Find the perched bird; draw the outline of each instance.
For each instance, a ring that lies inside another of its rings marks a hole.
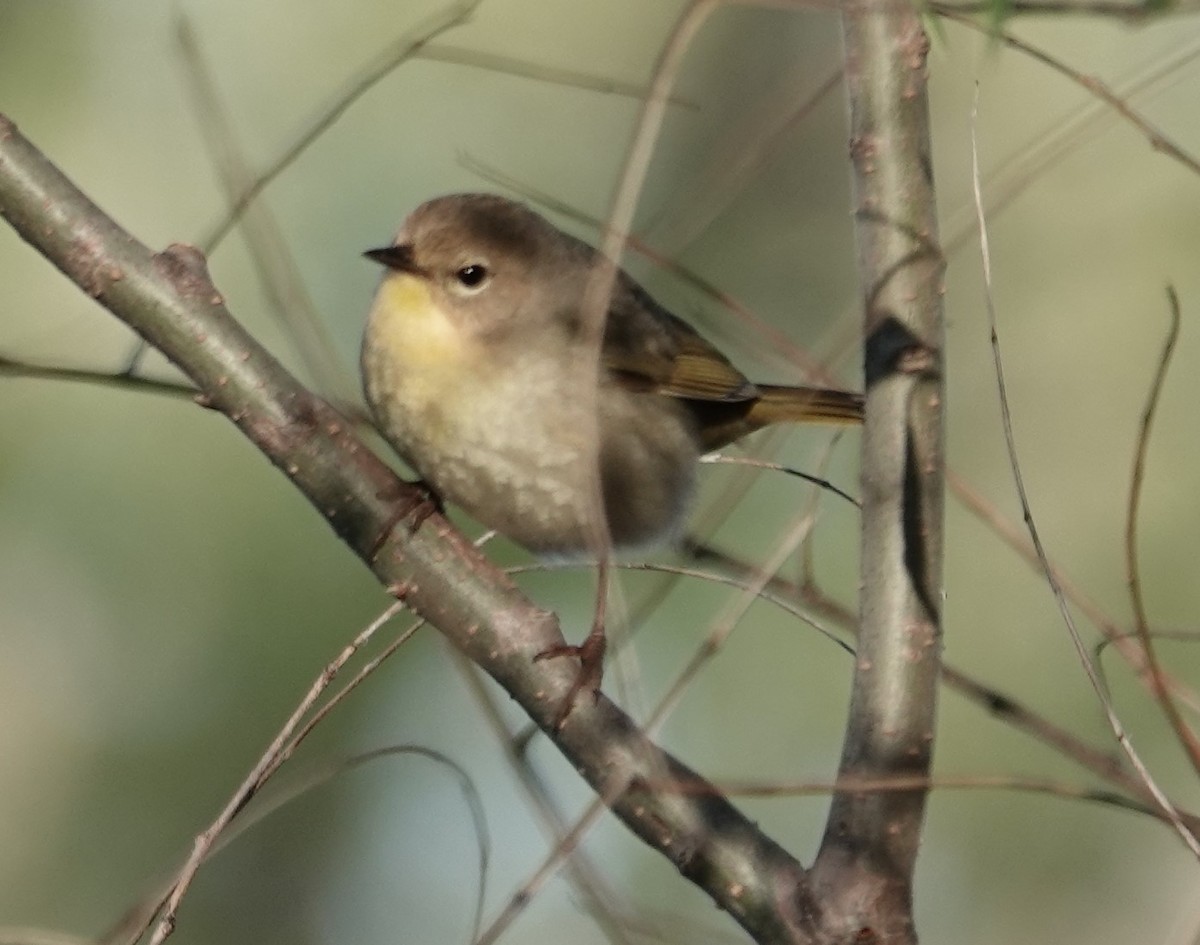
[[[531,551],[544,556],[603,557],[602,534],[618,549],[649,546],[678,534],[693,492],[698,458],[774,422],[854,423],[862,419],[862,395],[841,390],[752,384],[712,344],[658,303],[624,271],[617,272],[601,333],[590,329],[583,299],[598,253],[522,204],[490,194],[459,194],[434,198],[411,212],[392,245],[364,254],[387,268],[369,314],[362,350],[364,393],[382,435],[435,493]],[[577,689],[597,686],[604,645],[602,618],[581,647],[558,647],[542,656],[577,653],[585,664]]]

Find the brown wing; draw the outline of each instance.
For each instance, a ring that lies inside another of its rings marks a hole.
[[[686,399],[716,402],[741,402],[756,399],[759,390],[713,346],[688,325],[658,304],[640,285],[622,274],[617,281],[606,323],[601,362],[618,381],[632,389]]]

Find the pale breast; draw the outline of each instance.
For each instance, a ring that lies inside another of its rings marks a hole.
[[[589,553],[596,539],[592,524],[603,504],[614,542],[619,546],[647,544],[674,531],[690,496],[697,449],[686,411],[675,401],[650,394],[635,394],[606,385],[590,397],[588,373],[576,356],[548,357],[546,352],[492,347],[464,333],[433,305],[422,282],[404,273],[387,278],[372,310],[362,353],[367,394],[383,433],[396,450],[444,499],[461,507],[484,525],[539,553],[573,556]]]
[[[480,521],[535,551],[577,549],[586,543],[582,524],[588,514],[588,469],[595,468],[586,448],[596,437],[587,433],[587,418],[575,388],[577,382],[552,359],[507,354],[463,332],[434,305],[422,281],[406,274],[395,274],[383,282],[370,316],[363,347],[363,371],[367,395],[384,435],[403,458],[445,499],[462,507]]]

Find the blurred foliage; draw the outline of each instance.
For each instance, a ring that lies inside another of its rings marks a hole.
[[[0,926],[41,926],[98,935],[183,854],[322,666],[387,598],[281,477],[223,421],[181,400],[0,377],[0,921]],[[1186,320],[1151,451],[1140,548],[1151,617],[1160,627],[1191,628],[1200,592],[1194,573],[1200,453],[1192,410],[1199,381],[1200,181],[1153,152],[1129,127],[1107,117],[990,220],[996,300],[1022,464],[1050,553],[1120,622],[1128,619],[1120,536],[1135,430],[1167,321],[1164,283],[1177,285]],[[231,0],[0,0],[0,106],[105,209],[151,245],[200,238],[222,214],[222,197],[185,90],[172,17],[190,17],[250,164],[264,167],[385,44],[440,7],[435,2]],[[756,132],[796,107],[838,68],[838,23],[830,14],[735,7],[717,14],[693,47],[666,125],[639,213],[646,240],[720,286],[855,382],[857,293],[842,100],[836,90],[784,134],[749,175],[734,172]],[[603,216],[638,107],[630,99],[417,58],[378,84],[265,193],[349,376],[375,274],[358,253],[387,239],[409,208],[434,193],[488,187],[459,163],[466,153],[596,216]],[[243,835],[199,876],[176,942],[462,941],[473,901],[475,850],[460,795],[442,770],[401,758],[354,772],[288,806]],[[918,919],[925,941],[1183,941],[1196,925],[1196,868],[1169,833],[1148,820],[1075,801],[994,791],[935,794],[917,883]],[[718,779],[828,780],[838,757],[850,664],[832,645],[769,607],[758,604],[678,708],[663,738],[691,764]],[[283,779],[359,750],[408,741],[438,748],[465,765],[483,792],[495,846],[488,906],[494,911],[543,857],[546,843],[441,642],[426,630],[317,732]],[[947,542],[946,658],[1099,745],[1110,740],[1042,582],[977,521],[950,503]],[[948,235],[970,206],[970,104],[980,82],[978,137],[986,176],[1090,107],[1077,86],[950,23],[933,49],[935,171]],[[448,45],[644,83],[678,5],[486,0],[470,24],[441,38]],[[129,334],[3,228],[0,232],[1,354],[115,370],[129,352]],[[949,439],[954,467],[1008,516],[1019,520],[999,428],[975,242],[949,260]],[[662,940],[738,941],[740,933],[621,828],[605,822],[586,844],[619,892],[669,930]],[[1115,87],[1200,39],[1192,19],[1139,28],[1074,17],[1009,27]],[[936,766],[944,774],[1029,774],[1092,783],[1060,757],[951,694],[943,702]],[[646,702],[664,690],[730,596],[718,587],[677,587],[637,640]],[[769,342],[681,282],[632,260],[656,294],[723,344],[755,378],[799,378]],[[1112,653],[1105,656],[1118,706],[1158,777],[1184,803],[1196,804],[1195,780],[1146,696]],[[766,474],[716,533],[715,542],[751,560],[763,559],[805,490],[793,480]],[[211,261],[233,311],[286,362],[304,372],[235,234]],[[535,900],[514,936],[529,941],[604,941],[562,880]],[[826,501],[816,535],[818,577],[846,601],[855,589],[856,516]],[[1195,64],[1133,103],[1185,148],[1200,153]],[[746,801],[762,824],[804,860],[820,838],[824,800]],[[591,577],[575,572],[529,576],[525,586],[581,633],[588,620]],[[536,741],[531,755],[571,811],[587,799],[573,773]],[[779,459],[812,470],[825,436],[800,430],[780,441]],[[1195,646],[1175,642],[1163,654],[1182,680],[1200,680]],[[855,483],[852,436],[839,445],[829,476],[845,487]],[[709,500],[740,473],[717,466],[703,473]],[[632,574],[623,587],[632,608],[660,579]],[[147,372],[172,377],[170,366],[151,356]],[[502,560],[526,559],[497,541]]]

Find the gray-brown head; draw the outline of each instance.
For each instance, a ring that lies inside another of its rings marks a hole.
[[[437,304],[465,328],[479,335],[503,334],[508,323],[517,318],[525,325],[559,316],[566,301],[578,299],[578,284],[585,277],[594,252],[583,243],[559,231],[545,219],[524,205],[493,194],[465,193],[438,197],[421,205],[407,217],[392,246],[368,251],[365,255],[395,271],[416,275],[425,282]]]

